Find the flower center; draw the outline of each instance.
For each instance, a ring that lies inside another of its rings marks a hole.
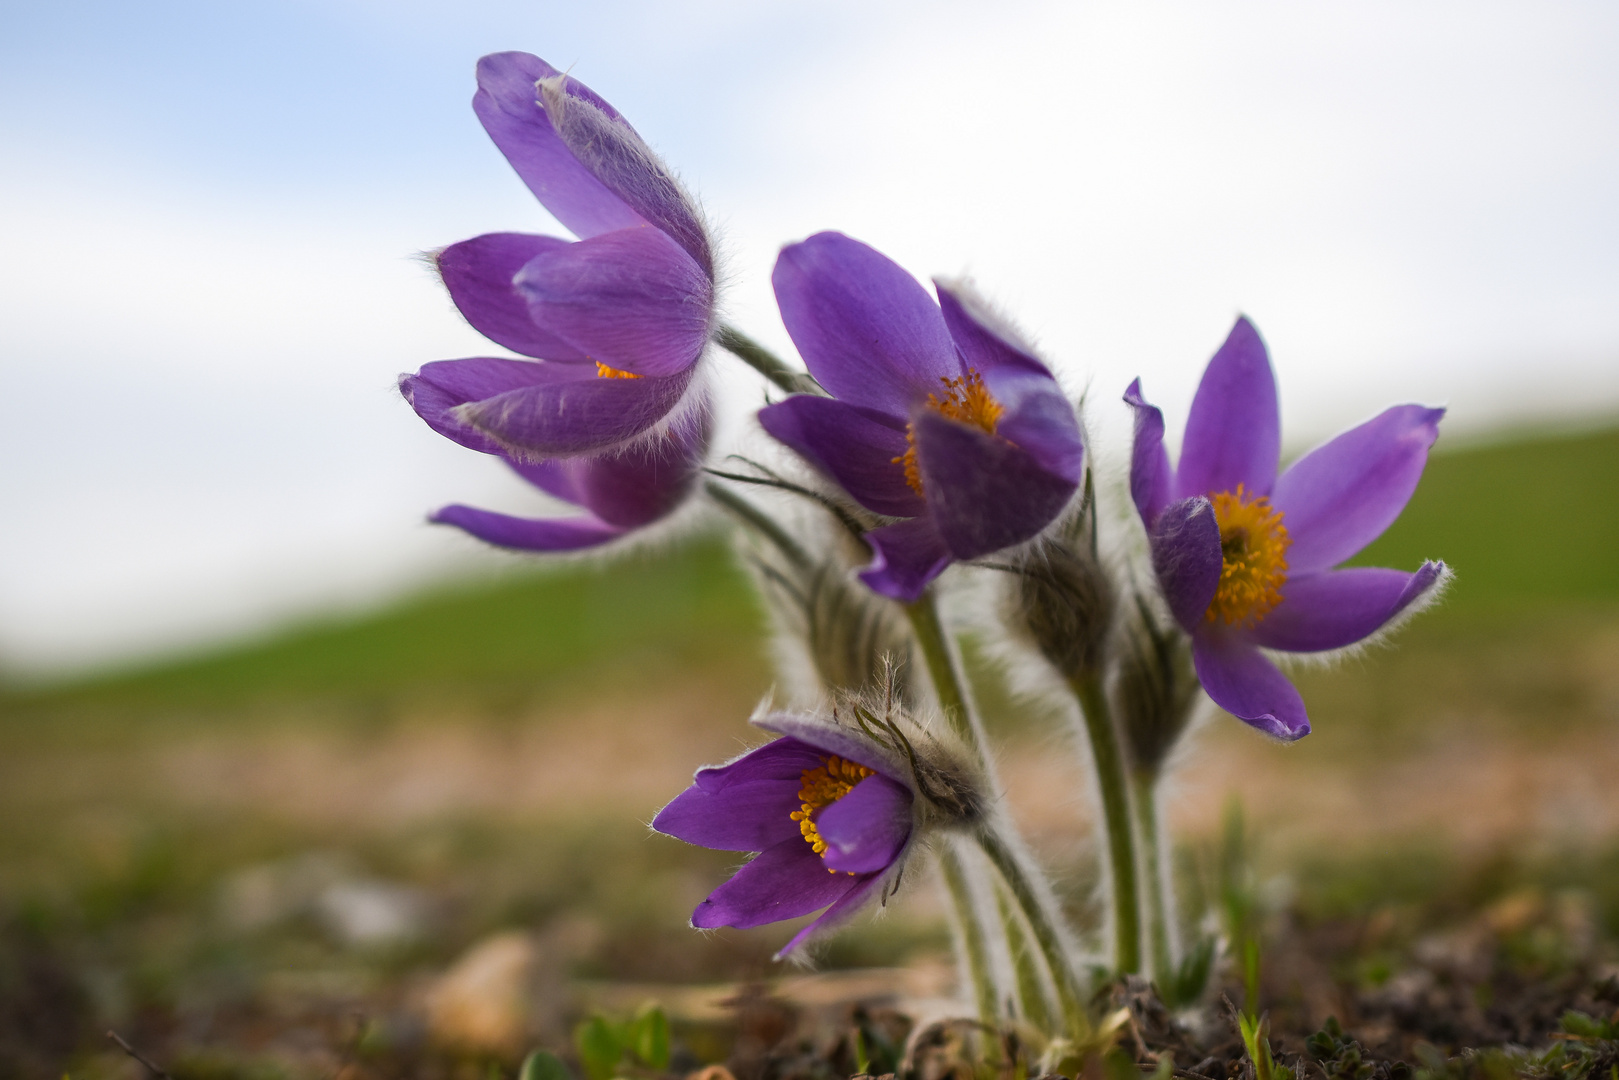
[[[598,378],[619,379],[633,379],[642,378],[639,374],[611,367],[599,361],[595,361]]]
[[[1280,512],[1271,507],[1268,497],[1248,495],[1240,483],[1234,492],[1221,492],[1210,496],[1221,538],[1222,564],[1218,589],[1206,613],[1206,620],[1251,626],[1281,602],[1280,588],[1287,580],[1286,552],[1291,542]]]
[[[789,816],[798,823],[801,833],[817,855],[823,856],[827,845],[820,835],[814,820],[821,810],[845,796],[863,779],[874,774],[873,769],[830,755],[822,766],[804,770],[801,775],[801,788],[798,794],[802,807]],[[838,872],[829,868],[830,873]]]
[[[975,370],[969,369],[962,377],[940,377],[946,391],[943,400],[936,394],[929,394],[927,406],[949,419],[975,426],[989,434],[995,434],[998,421],[1004,412],[1004,407],[994,399]],[[925,494],[917,459],[914,423],[907,426],[907,451],[891,461],[902,466],[907,484],[919,495]]]

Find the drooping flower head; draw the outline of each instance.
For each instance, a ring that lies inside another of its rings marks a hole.
[[[605,455],[525,462],[504,458],[513,470],[542,491],[586,511],[576,517],[539,519],[521,518],[457,504],[439,509],[429,520],[455,526],[490,544],[511,549],[553,552],[587,549],[607,543],[666,518],[680,506],[695,487],[705,456],[712,426],[706,399],[697,409],[679,418],[672,426],[649,441],[644,440]]]
[[[982,811],[958,770],[910,760],[899,748],[850,727],[808,715],[774,713],[752,720],[756,726],[782,736],[725,764],[699,769],[692,785],[661,810],[652,823],[653,829],[701,847],[759,853],[697,907],[691,919],[694,928],[751,927],[825,911],[796,934],[778,955],[785,955],[842,921],[894,883],[915,843],[941,816],[965,824]]]
[[[536,360],[478,357],[428,364],[419,374],[401,378],[401,390],[422,417],[439,432],[482,451],[491,445],[519,460],[602,452],[632,441],[660,423],[685,397],[714,320],[714,269],[711,245],[699,211],[667,168],[617,112],[587,87],[530,54],[509,51],[480,59],[473,108],[491,138],[538,200],[580,240],[516,233],[492,233],[451,245],[435,261],[454,303],[472,326],[501,346]]]
[[[866,534],[876,556],[861,577],[873,590],[902,601],[913,601],[954,560],[975,558],[1029,540],[1054,519],[1077,489],[1084,451],[1077,420],[1050,371],[964,287],[936,282],[937,304],[907,271],[868,246],[833,231],[784,248],[772,277],[784,324],[813,376],[833,396],[796,395],[759,412],[763,427],[840,485],[856,502],[874,514],[901,519]]]
[[[1303,701],[1291,683],[1260,650],[1306,653],[1340,649],[1364,640],[1435,595],[1448,574],[1443,563],[1429,561],[1413,573],[1377,568],[1333,569],[1375,539],[1398,517],[1418,483],[1444,410],[1414,405],[1396,406],[1305,455],[1279,476],[1280,430],[1275,380],[1265,346],[1249,320],[1241,317],[1206,370],[1190,410],[1178,466],[1171,468],[1164,445],[1162,412],[1144,400],[1138,378],[1124,396],[1136,412],[1130,492],[1149,534],[1154,570],[1169,607],[1191,638],[1197,677],[1215,703],[1251,725],[1281,739],[1295,740],[1311,730]]]

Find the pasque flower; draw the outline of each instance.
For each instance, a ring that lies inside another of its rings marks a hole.
[[[587,511],[581,516],[541,519],[516,517],[457,504],[439,509],[429,520],[454,526],[488,543],[507,548],[538,551],[569,551],[599,546],[661,520],[673,512],[695,488],[711,435],[710,415],[706,400],[655,437],[600,456],[561,458],[527,462],[504,458],[514,471],[542,491]]]
[[[401,390],[419,414],[438,431],[477,450],[499,450],[521,460],[599,452],[637,438],[665,418],[684,399],[711,329],[715,296],[712,249],[698,209],[667,168],[616,111],[587,87],[528,53],[508,52],[483,57],[478,64],[474,110],[491,138],[538,200],[580,240],[516,233],[491,233],[452,245],[436,255],[436,264],[452,299],[469,323],[495,343],[534,360],[479,357],[437,362],[401,379]]]
[[[757,926],[826,910],[780,950],[784,955],[852,914],[894,880],[922,831],[942,814],[959,822],[971,820],[979,809],[958,771],[917,759],[854,728],[809,715],[775,713],[753,719],[755,725],[781,737],[722,765],[699,769],[693,784],[660,811],[651,827],[686,842],[715,849],[759,853],[694,909],[692,924],[698,928]]]
[[[1197,677],[1215,703],[1251,725],[1281,739],[1295,740],[1311,730],[1303,701],[1291,683],[1260,650],[1306,653],[1342,649],[1372,636],[1437,593],[1448,572],[1442,562],[1426,562],[1414,573],[1378,568],[1333,569],[1375,539],[1398,517],[1418,483],[1444,409],[1398,405],[1306,454],[1278,477],[1280,430],[1275,380],[1264,344],[1247,318],[1240,318],[1206,370],[1191,407],[1178,466],[1171,469],[1163,443],[1164,423],[1160,410],[1144,401],[1138,378],[1124,397],[1136,409],[1130,492],[1149,535],[1154,568],[1169,608],[1191,637]]]
[[[878,593],[911,602],[954,560],[974,558],[1029,540],[1054,519],[1071,497],[1080,479],[1083,448],[1076,416],[1048,369],[965,288],[936,281],[937,304],[907,271],[868,246],[835,232],[823,232],[782,250],[772,279],[784,323],[810,372],[832,397],[795,395],[759,413],[765,431],[795,450],[873,514],[899,519],[867,533],[875,558],[860,577]]]

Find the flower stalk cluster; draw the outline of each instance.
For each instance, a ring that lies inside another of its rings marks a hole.
[[[1174,466],[1165,448],[1165,418],[1135,381],[1122,394],[1134,420],[1128,493],[1098,489],[1079,411],[1036,349],[964,281],[934,280],[932,291],[873,247],[831,231],[783,247],[770,280],[801,367],[720,318],[714,241],[694,199],[623,117],[592,90],[528,53],[501,53],[479,61],[473,111],[520,179],[573,238],[494,232],[442,248],[433,262],[460,314],[507,355],[438,361],[400,379],[401,392],[430,428],[468,448],[500,458],[532,486],[578,511],[571,517],[524,517],[455,505],[431,516],[490,544],[527,551],[617,550],[689,518],[727,523],[773,614],[791,707],[765,707],[750,722],[767,739],[726,763],[706,767],[655,816],[652,829],[692,844],[753,855],[691,913],[698,929],[803,920],[780,951],[794,955],[934,864],[948,899],[973,1012],[992,1031],[1015,1021],[1049,1039],[1048,1063],[1073,1062],[1120,1023],[1089,1013],[1094,969],[1150,975],[1181,998],[1198,991],[1182,959],[1159,802],[1162,780],[1204,699],[1275,740],[1298,740],[1311,730],[1304,702],[1273,657],[1343,650],[1382,633],[1437,596],[1449,573],[1438,561],[1411,572],[1340,566],[1392,523],[1414,491],[1443,411],[1399,405],[1280,469],[1280,425],[1271,359],[1253,324],[1241,318],[1203,373]],[[974,629],[1027,660],[1072,706],[1100,809],[1097,850],[1108,886],[1106,940],[1078,936],[1009,817],[995,765],[996,717],[981,715],[959,657],[957,612],[977,579],[1000,584],[999,617]],[[717,463],[710,391],[724,353],[742,361],[776,394],[754,417],[775,457]]]

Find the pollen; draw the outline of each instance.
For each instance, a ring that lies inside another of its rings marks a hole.
[[[599,378],[616,379],[633,379],[642,378],[640,374],[614,368],[597,360],[595,364]]]
[[[1281,602],[1280,590],[1287,579],[1286,553],[1291,542],[1280,511],[1273,509],[1267,496],[1250,496],[1240,483],[1235,490],[1212,495],[1211,500],[1221,537],[1222,565],[1218,588],[1205,616],[1209,622],[1222,621],[1228,625],[1252,626]]]
[[[943,400],[936,394],[929,394],[927,406],[947,418],[976,427],[988,434],[994,434],[1005,408],[989,393],[977,371],[970,369],[962,377],[941,377],[945,393]],[[907,450],[901,455],[892,459],[892,463],[902,466],[907,484],[919,495],[925,494],[917,460],[914,423],[907,427]]]
[[[817,855],[824,857],[827,845],[820,835],[813,818],[822,810],[845,796],[862,780],[874,774],[873,769],[830,755],[821,766],[803,771],[801,775],[801,788],[798,794],[802,807],[790,815],[791,819],[799,824],[801,833]],[[838,872],[829,868],[829,874]]]

